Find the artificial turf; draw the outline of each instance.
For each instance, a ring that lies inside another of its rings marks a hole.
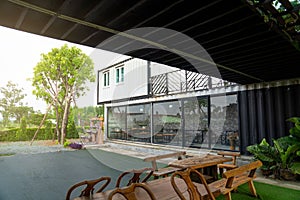
[[[267,184],[259,182],[254,182],[258,197],[252,197],[247,184],[242,185],[239,187],[237,192],[233,192],[232,195],[232,200],[258,200],[256,199],[265,200],[299,200],[300,198],[300,191],[283,187],[281,187],[274,185]],[[221,200],[225,199],[223,195],[220,196],[215,199],[220,200]]]

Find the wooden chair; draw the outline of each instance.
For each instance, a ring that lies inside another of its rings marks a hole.
[[[175,167],[170,167],[172,166],[162,168],[158,168],[157,164],[157,160],[168,158],[177,157],[178,160],[184,159],[183,158],[186,154],[186,152],[184,151],[179,151],[181,152],[176,152],[165,154],[153,156],[148,157],[144,158],[145,163],[146,162],[150,162],[152,163],[152,167],[154,171],[153,173],[154,179],[156,179],[160,177],[166,177],[174,172],[178,170],[181,170],[181,168]]]
[[[115,195],[119,194],[124,197],[128,200],[132,200],[145,199],[145,195],[143,192],[142,196],[140,195],[137,198],[136,189],[137,188],[139,188],[144,190],[152,200],[156,200],[155,196],[154,195],[149,188],[145,185],[141,183],[133,183],[129,186],[124,188],[116,188],[109,194],[108,199],[108,200],[112,200]],[[139,191],[139,195],[140,193],[141,194],[141,191]]]
[[[218,165],[219,172],[222,177],[224,170],[224,169],[229,170],[234,169],[238,167],[237,164],[237,157],[240,157],[240,153],[238,152],[232,152],[221,151],[217,152],[218,155],[222,155],[223,157],[228,156],[232,157],[232,161],[231,163],[227,163],[219,164]]]
[[[98,182],[101,187],[95,192],[97,193],[102,192],[110,182],[111,180],[111,178],[109,177],[103,177],[93,180],[85,180],[74,185],[70,187],[68,191],[66,196],[66,200],[69,200],[72,192],[77,188],[82,186],[86,185],[86,186],[81,192],[79,196],[80,197],[89,197],[94,193],[95,187],[98,184]],[[101,183],[102,182],[104,183]]]
[[[153,169],[151,168],[143,168],[141,169],[135,169],[123,172],[118,178],[116,182],[116,187],[120,187],[122,179],[123,179],[127,176],[131,177],[126,185],[127,186],[128,186],[133,183],[141,183],[145,182],[151,177],[153,173]],[[143,177],[141,176],[146,175]],[[143,178],[142,179],[142,180],[139,179]]]
[[[253,181],[256,177],[255,173],[257,169],[258,168],[262,166],[262,162],[258,160],[245,165],[243,165],[234,169],[232,169],[223,173],[223,178],[210,184],[209,185],[209,186],[220,189],[222,195],[223,194],[224,195],[226,200],[231,200],[231,191],[235,191],[239,186],[244,184],[247,183],[250,191],[253,196],[257,197],[257,195],[255,187]]]
[[[187,186],[187,191],[189,195],[189,199],[198,200],[202,200],[204,195],[199,192],[194,184],[191,179],[191,173],[195,173],[197,175],[204,186],[205,189],[207,193],[208,198],[212,200],[215,200],[215,198],[210,189],[204,177],[201,173],[194,169],[190,168],[189,168],[184,171],[177,171],[172,174],[171,179],[171,183],[174,189],[180,198],[182,200],[186,200],[185,196],[183,194],[185,191],[180,190],[180,188],[178,188],[175,180],[176,177],[182,178],[185,182]]]

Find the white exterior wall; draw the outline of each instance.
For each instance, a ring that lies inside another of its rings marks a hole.
[[[125,99],[131,97],[136,97],[146,95],[148,94],[148,76],[147,61],[135,58],[119,65],[113,66],[105,70],[102,70],[99,74],[99,91],[98,96],[99,94],[98,102],[102,102],[114,100]],[[124,82],[116,83],[116,68],[121,67],[122,65],[124,68]],[[109,86],[104,86],[104,78],[103,73],[109,71],[110,75]]]

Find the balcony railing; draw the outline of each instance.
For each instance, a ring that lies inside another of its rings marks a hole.
[[[216,88],[229,86],[236,85],[236,83],[234,83],[215,78],[209,76],[194,72],[181,70],[174,71],[154,76],[151,77],[151,94],[154,96],[160,96],[172,94],[188,92],[206,90]]]

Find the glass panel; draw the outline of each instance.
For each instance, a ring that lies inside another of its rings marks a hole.
[[[126,107],[122,106],[124,107],[114,107],[108,108],[108,138],[117,139],[125,139],[127,138],[126,129]]]
[[[103,78],[104,82],[104,86],[106,86],[106,79],[107,79],[106,75],[107,77],[106,73],[102,74],[104,75],[104,80]]]
[[[127,122],[128,140],[131,140],[145,142],[151,142],[151,138],[150,119],[150,104],[142,104],[140,105],[132,105],[127,107]]]
[[[116,83],[119,83],[119,76],[120,74],[119,73],[120,69],[118,67],[116,70]]]
[[[208,133],[207,135],[208,129],[208,101],[207,97],[203,98],[198,98],[200,99],[195,98],[187,99],[183,101],[184,109],[184,126],[184,139],[185,143],[184,146],[189,147],[195,147],[199,148],[204,147],[208,148]]]
[[[153,143],[161,143],[174,145],[178,146],[182,146],[182,137],[180,127],[181,129],[181,111],[180,102],[178,101],[167,101],[169,102],[154,103],[153,106]]]
[[[119,82],[124,82],[124,67],[122,67],[121,70],[121,81]]]
[[[234,150],[239,151],[239,145],[238,122],[238,112],[237,95],[236,94],[232,95],[216,97],[211,97],[211,125],[210,127],[212,132],[212,147],[216,149]]]
[[[109,72],[105,72],[104,74],[103,72],[103,76],[104,86],[109,86]]]
[[[110,82],[109,84],[110,80],[109,82],[110,78],[110,74],[111,73],[107,72],[107,86],[109,86]]]

